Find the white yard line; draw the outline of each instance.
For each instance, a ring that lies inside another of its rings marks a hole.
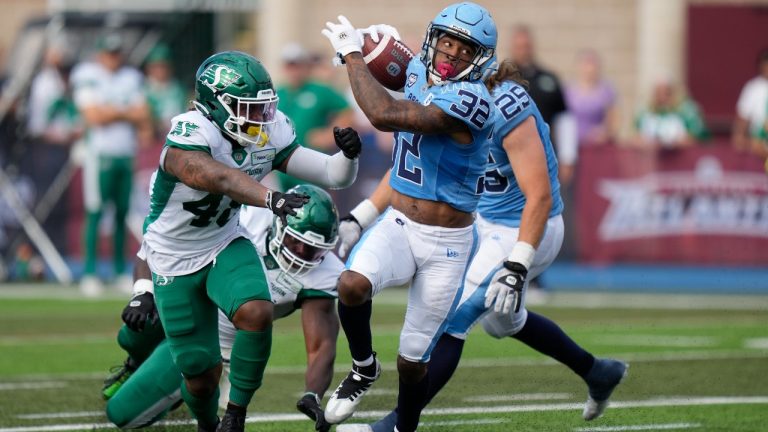
[[[616,409],[648,407],[693,406],[720,405],[756,404],[768,404],[768,396],[759,396],[755,397],[697,397],[663,398],[635,401],[619,401],[611,403],[611,409]],[[496,414],[503,413],[526,412],[562,411],[575,410],[580,411],[584,405],[580,403],[560,403],[556,404],[536,404],[486,407],[436,408],[424,410],[423,416],[430,416],[478,414]],[[0,428],[0,432],[41,432],[86,430],[108,428],[115,428],[111,423],[81,423],[79,424],[65,424]],[[306,416],[299,414],[278,414],[253,415],[247,418],[246,423],[284,422],[301,421],[306,420]],[[386,411],[364,411],[356,414],[355,419],[374,419],[382,417],[389,413]],[[192,419],[183,421],[161,422],[156,425],[182,425],[193,424]]]
[[[655,424],[637,425],[615,426],[608,426],[592,427],[578,428],[572,429],[576,432],[611,432],[634,431],[647,431],[668,430],[700,428],[702,425],[698,423],[668,423],[666,424]]]
[[[468,402],[480,403],[485,402],[498,402],[521,401],[546,400],[554,400],[569,399],[573,396],[569,393],[529,393],[525,394],[516,394],[494,395],[483,395],[463,398],[463,401]]]
[[[104,415],[104,411],[82,411],[80,412],[44,413],[29,414],[17,415],[16,417],[20,419],[30,420],[43,419],[73,418],[94,417],[100,417]]]
[[[21,390],[35,390],[42,389],[60,388],[68,386],[66,382],[58,381],[39,381],[37,382],[18,382],[0,383],[0,391]]]

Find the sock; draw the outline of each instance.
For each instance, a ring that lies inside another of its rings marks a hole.
[[[207,426],[213,426],[217,424],[218,420],[217,412],[218,408],[219,390],[217,386],[213,394],[206,398],[199,398],[189,393],[186,383],[183,379],[181,387],[181,395],[195,418],[201,423]]]
[[[158,320],[154,325],[147,324],[142,332],[136,332],[123,325],[119,331],[117,339],[118,343],[127,353],[137,366],[144,362],[164,338],[164,333],[161,325]]]
[[[399,383],[398,406],[397,431],[408,432],[416,431],[422,409],[426,404],[430,378],[427,373],[418,383],[405,383],[401,380]]]
[[[99,224],[101,217],[101,212],[95,212],[87,211],[86,216],[84,234],[84,275],[96,275],[96,258],[97,254],[99,233],[98,232]]]
[[[261,385],[265,368],[271,352],[272,333],[271,325],[266,331],[253,331],[237,330],[230,358],[230,374],[229,378],[231,386],[229,397],[230,402],[245,408],[249,403],[254,393]]]
[[[427,396],[425,403],[425,407],[451,378],[459,363],[465,341],[444,333],[435,346],[431,354],[428,370],[429,384]]]
[[[556,324],[550,320],[529,310],[526,323],[518,333],[512,336],[534,349],[564,364],[581,377],[584,378],[591,368],[594,362],[594,357],[582,348],[574,341]]]
[[[347,306],[338,301],[338,308],[339,318],[346,335],[349,345],[350,352],[353,359],[362,362],[370,358],[373,354],[370,322],[372,311],[372,301],[368,301],[360,306]]]

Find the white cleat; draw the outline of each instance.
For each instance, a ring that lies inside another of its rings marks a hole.
[[[93,298],[101,296],[103,294],[104,290],[103,286],[101,282],[97,277],[93,276],[84,276],[80,282],[80,291],[82,295],[89,298]]]
[[[338,424],[349,418],[354,412],[356,408],[362,400],[362,396],[368,391],[370,387],[379,377],[381,373],[381,365],[374,353],[375,371],[374,376],[368,376],[359,372],[362,368],[353,365],[352,369],[348,375],[337,388],[330,398],[326,406],[325,413],[326,421],[332,424]]]

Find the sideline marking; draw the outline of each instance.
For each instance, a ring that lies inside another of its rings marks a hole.
[[[698,428],[702,426],[700,423],[669,423],[667,424],[655,424],[639,425],[617,426],[588,427],[584,428],[575,428],[574,431],[579,432],[608,432],[631,431],[665,430],[678,429],[685,429]]]
[[[611,402],[611,409],[648,407],[691,406],[749,404],[768,404],[768,396],[757,396],[753,397],[732,397],[660,398],[638,401],[621,401]],[[521,412],[561,411],[570,410],[582,411],[583,403],[559,403],[557,404],[538,404],[507,406],[484,407],[444,408],[425,409],[423,414],[428,416],[474,414],[491,414]],[[65,424],[22,427],[0,428],[0,432],[45,432],[101,429],[105,428],[114,429],[114,425],[110,423],[81,423],[79,424]],[[306,421],[307,417],[301,414],[277,413],[251,416],[246,419],[246,423],[285,422]],[[355,415],[354,419],[376,419],[387,415],[389,411],[380,410],[359,412]],[[152,426],[185,425],[192,425],[196,423],[192,420],[159,422]]]

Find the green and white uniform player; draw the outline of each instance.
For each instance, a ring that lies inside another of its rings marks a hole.
[[[99,39],[97,44],[98,52],[94,60],[78,64],[71,73],[71,80],[75,104],[85,123],[86,131],[84,138],[83,169],[84,202],[86,212],[84,242],[84,275],[81,281],[81,290],[86,295],[92,296],[100,294],[102,290],[101,284],[96,275],[96,266],[99,225],[106,203],[113,203],[115,216],[113,234],[114,271],[119,285],[126,285],[130,291],[130,276],[124,275],[125,265],[124,251],[126,232],[125,218],[128,212],[133,178],[133,165],[138,143],[137,129],[149,124],[149,113],[143,90],[143,76],[137,69],[123,64],[121,51],[122,41],[116,33]]]
[[[245,53],[229,51],[213,55],[203,62],[196,73],[194,110],[175,117],[150,188],[150,213],[145,220],[142,252],[152,272],[154,296],[173,361],[184,377],[180,393],[197,420],[199,430],[213,430],[217,425],[218,383],[222,368],[218,334],[218,310],[222,311],[237,329],[231,355],[229,404],[218,431],[243,430],[246,409],[255,391],[260,387],[271,346],[271,326],[273,310],[264,264],[250,241],[243,237],[238,225],[241,204],[268,208],[283,220],[309,201],[306,195],[270,191],[258,182],[271,170],[279,169],[325,187],[338,188],[350,186],[356,175],[361,141],[353,129],[337,130],[336,143],[343,151],[331,156],[300,147],[296,141],[292,124],[277,108],[278,100],[268,73],[257,59]]]
[[[240,213],[240,224],[264,261],[276,320],[287,316],[300,309],[307,353],[304,394],[297,404],[297,408],[314,420],[319,431],[331,427],[325,423],[320,402],[332,379],[336,342],[339,326],[335,310],[336,282],[345,265],[332,253],[326,253],[335,246],[338,235],[338,213],[328,193],[317,187],[309,185],[299,185],[288,192],[309,194],[310,202],[297,211],[297,216],[287,216],[288,226],[284,226],[279,218],[273,216],[266,210],[246,206]],[[142,313],[137,310],[142,304],[126,306],[127,324],[119,331],[118,342],[129,354],[132,362],[141,363],[137,370],[119,386],[107,405],[107,416],[117,427],[129,429],[148,426],[158,420],[181,400],[180,389],[180,372],[173,362],[160,324],[146,318],[153,315],[152,302],[146,299]],[[229,387],[229,360],[236,335],[236,329],[223,312],[219,312],[218,324],[221,349],[225,362],[220,384],[223,394]],[[226,407],[227,399],[223,397],[219,400],[222,408]],[[137,320],[142,320],[143,327],[137,329]]]

